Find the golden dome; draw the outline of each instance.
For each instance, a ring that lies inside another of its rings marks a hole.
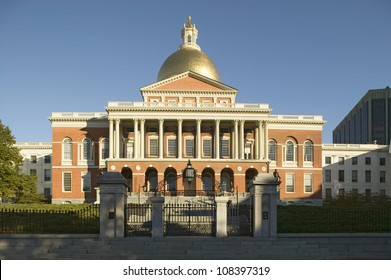
[[[203,52],[195,48],[189,47],[182,47],[167,58],[161,67],[158,74],[157,81],[160,81],[173,76],[187,71],[191,71],[217,81],[220,81],[220,76],[219,72],[217,68],[211,59]]]
[[[160,81],[179,74],[189,71],[191,71],[217,81],[220,81],[220,75],[216,66],[213,62],[201,49],[196,43],[196,40],[198,36],[198,31],[195,27],[195,25],[191,23],[191,19],[189,16],[187,24],[184,25],[181,34],[183,41],[179,49],[167,58],[161,67],[158,74],[157,81]]]

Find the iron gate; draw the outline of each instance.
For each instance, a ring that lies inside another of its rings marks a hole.
[[[253,220],[253,209],[252,204],[230,204],[227,208],[227,232],[228,236],[252,236]]]
[[[129,204],[125,206],[125,236],[129,237],[132,236],[151,236],[152,230],[152,208],[151,204]]]
[[[164,207],[164,211],[163,215],[164,219],[164,236],[215,236],[216,230],[216,208],[215,204],[206,204],[166,204]]]

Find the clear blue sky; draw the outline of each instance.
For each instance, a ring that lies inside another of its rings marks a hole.
[[[391,87],[391,0],[326,0],[273,0],[224,1],[204,0],[191,1],[113,0],[0,0],[0,120],[10,127],[17,141],[51,141],[51,126],[48,120],[52,112],[72,111],[93,112],[103,111],[108,101],[141,101],[140,88],[154,82],[161,65],[168,56],[175,51],[181,42],[180,31],[189,14],[199,31],[198,44],[213,60],[219,69],[223,82],[239,90],[237,102],[269,103],[275,114],[322,115],[328,123],[324,126],[323,143],[332,143],[332,130],[369,89]]]

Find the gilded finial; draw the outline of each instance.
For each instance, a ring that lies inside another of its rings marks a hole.
[[[188,16],[188,21],[186,25],[186,27],[193,27],[192,23],[191,22],[191,16]]]

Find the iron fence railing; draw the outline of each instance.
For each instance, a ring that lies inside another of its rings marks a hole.
[[[167,236],[214,236],[216,231],[216,208],[215,204],[209,204],[205,203],[201,204],[192,204],[168,204],[164,205],[164,234]]]
[[[391,232],[391,209],[373,209],[359,208],[355,209],[349,208],[304,207],[287,206],[289,207],[278,207],[277,214],[277,229],[278,233],[340,233],[363,232]]]
[[[75,210],[29,209],[10,209],[4,208],[0,209],[0,233],[5,234],[13,233],[14,234],[26,233],[43,234],[85,234],[89,233],[94,234],[99,233],[99,205],[92,204],[82,209]]]
[[[125,236],[151,236],[152,228],[152,204],[129,204],[125,206]]]

